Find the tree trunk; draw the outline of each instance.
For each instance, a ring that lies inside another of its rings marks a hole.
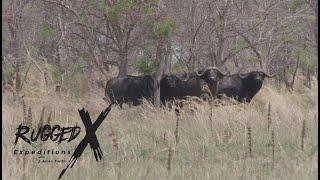
[[[118,77],[120,77],[126,75],[127,75],[127,69],[128,61],[127,52],[125,51],[123,52],[121,52],[119,58],[120,58],[119,61],[120,62],[119,65],[119,70]]]
[[[16,80],[16,85],[15,89],[16,87],[16,92],[19,92],[21,89],[21,77],[20,73],[21,75],[20,70],[20,66],[19,59],[15,68],[16,77],[15,82]]]
[[[284,78],[286,86],[287,89],[290,90],[291,90],[291,86],[290,77],[288,71],[290,67],[289,66],[285,66],[284,69]],[[289,62],[288,61],[290,55],[289,54],[288,43],[284,44],[286,45],[285,52],[285,62]]]
[[[219,36],[218,39],[216,55],[216,66],[219,67],[223,66],[224,62],[223,64],[223,59],[222,59],[224,55],[224,48],[225,40],[223,36],[224,36],[224,25],[219,28],[221,28],[220,32],[221,31]]]
[[[284,67],[283,70],[284,81],[287,89],[290,90],[291,86],[290,88],[290,83],[289,80],[290,82],[288,75],[288,68],[286,67]]]
[[[163,74],[170,74],[171,68],[171,61],[172,55],[171,51],[172,53],[171,48],[171,44],[169,41],[167,44],[165,58],[165,62]]]
[[[296,76],[299,65],[300,60],[299,55],[298,53],[297,57],[297,61],[295,69],[293,76],[293,78],[290,84],[290,87],[292,91],[293,89],[293,88]]]
[[[233,61],[236,68],[239,68],[239,61],[237,53],[234,57],[234,61]],[[236,48],[238,45],[238,39],[236,36],[235,42]]]
[[[2,65],[3,69],[2,70],[2,87],[5,87],[7,83],[6,77],[4,71],[4,66],[3,55],[2,58]],[[4,88],[1,89],[4,90]],[[3,90],[2,92],[4,92]]]
[[[309,68],[307,71],[307,77],[306,75],[307,81],[307,86],[310,90],[311,88],[311,72]]]
[[[64,22],[63,17],[63,10],[61,7],[58,14],[59,27],[61,34],[61,38],[58,47],[58,65],[61,73],[65,72],[67,65],[66,61],[67,59],[67,52],[63,44],[66,37],[66,31]]]
[[[318,5],[318,0],[315,0],[315,8],[316,6],[315,10],[316,20],[314,24],[314,28],[315,38],[317,48],[316,46],[317,49],[318,47],[318,7],[317,9]]]
[[[158,64],[158,66],[157,70],[155,74],[154,81],[154,106],[159,107],[160,107],[161,103],[160,98],[160,82],[162,75],[164,71],[164,69],[166,62],[165,63],[166,57],[164,60],[163,57],[163,49],[164,43],[162,38],[161,37],[157,39],[156,52],[156,60]]]
[[[316,22],[314,24],[315,38],[316,44],[316,48],[318,48],[318,16],[316,16]]]
[[[24,59],[22,55],[21,54],[21,44],[18,38],[18,34],[17,29],[14,28],[9,24],[11,28],[10,27],[10,32],[12,40],[9,44],[9,51],[12,56],[13,59],[12,60],[14,68],[15,74],[15,79],[13,79],[15,85],[14,87],[16,92],[19,92],[21,89],[21,78],[20,74],[21,68],[24,62]]]
[[[160,107],[161,103],[160,96],[160,79],[159,79],[156,77],[154,81],[154,106],[156,107]]]
[[[190,42],[191,46],[190,59],[191,57],[191,70],[193,71],[195,68],[196,64],[196,60],[193,53],[194,53],[195,47],[195,38],[192,37],[195,35],[196,24],[195,26],[196,21],[195,16],[196,11],[197,1],[193,0],[192,3],[191,11],[191,15],[190,19],[191,21],[191,25],[190,29],[191,33],[190,32],[191,37]]]
[[[227,23],[227,14],[229,10],[230,0],[227,0],[225,5],[223,8],[221,15],[219,15],[219,19],[220,23],[218,29],[217,28],[218,37],[217,50],[215,56],[216,54],[216,66],[219,68],[223,66],[225,62],[224,61],[225,39],[225,34]]]

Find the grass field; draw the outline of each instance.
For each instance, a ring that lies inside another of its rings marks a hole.
[[[126,106],[122,109],[114,106],[109,115],[99,128],[96,133],[104,155],[102,161],[96,162],[89,145],[73,168],[69,169],[62,179],[191,179],[318,179],[318,121],[317,117],[318,107],[318,87],[314,86],[312,90],[301,87],[291,92],[275,87],[272,82],[267,82],[249,105],[236,105],[226,101],[224,106],[212,106],[205,102],[191,101],[183,108],[178,121],[173,109],[163,108],[155,108],[148,103],[135,107]],[[84,128],[77,110],[83,108],[87,109],[94,120],[107,105],[102,99],[103,89],[90,92],[79,99],[63,93],[58,95],[51,90],[47,91],[36,91],[31,88],[25,92],[24,100],[27,107],[31,107],[33,125],[37,126],[41,111],[45,106],[45,121],[52,111],[51,123],[66,126],[79,125],[82,130],[78,138],[69,143],[64,142],[59,145],[50,141],[46,141],[41,145],[38,141],[35,148],[21,141],[14,147],[16,129],[24,117],[21,100],[13,101],[12,93],[3,93],[2,110],[2,128],[3,142],[2,161],[3,169],[2,178],[7,179],[57,179],[61,171],[68,163],[38,163],[39,157],[35,155],[31,156],[13,155],[14,149],[57,149],[73,151],[84,136]],[[52,159],[63,159],[68,161],[71,155],[52,155],[45,158]]]

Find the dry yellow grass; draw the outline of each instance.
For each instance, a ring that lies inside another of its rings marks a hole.
[[[66,172],[63,179],[318,179],[318,123],[314,116],[318,112],[317,87],[289,92],[283,89],[278,90],[268,81],[249,105],[228,105],[211,107],[207,102],[191,102],[182,109],[179,122],[179,143],[175,146],[176,117],[174,109],[162,108],[155,108],[147,102],[140,106],[130,108],[126,106],[122,109],[113,106],[110,114],[97,131],[97,136],[104,154],[102,162],[96,162],[89,145],[74,167]],[[86,94],[81,98],[76,98],[64,93],[57,95],[51,89],[46,92],[42,86],[37,91],[29,87],[24,90],[27,107],[32,107],[33,125],[38,123],[43,106],[46,106],[45,119],[52,110],[52,124],[59,124],[65,126],[78,124],[82,131],[75,141],[58,145],[49,141],[43,143],[42,148],[51,149],[61,149],[73,151],[85,134],[84,129],[77,110],[84,107],[90,112],[91,118],[95,119],[107,104],[102,100],[103,90],[96,90]],[[61,170],[66,167],[66,163],[44,163],[38,164],[38,156],[26,156],[26,168],[24,170],[21,155],[13,155],[13,149],[18,148],[33,150],[34,148],[23,142],[19,142],[16,148],[14,144],[14,134],[18,125],[23,120],[23,111],[22,104],[18,101],[14,102],[11,93],[3,94],[2,110],[3,160],[3,179],[21,179],[24,173],[26,179],[57,179]],[[247,124],[250,124],[252,140],[252,158],[248,151]],[[304,142],[304,151],[301,150],[301,129],[303,120],[306,120],[306,128]],[[269,132],[267,118],[269,101],[272,107],[271,112],[272,123]],[[51,155],[46,158],[69,160],[70,155],[60,156]],[[173,147],[170,162],[170,173],[168,173],[168,155],[169,147]],[[275,139],[272,146],[271,131],[274,132]],[[118,149],[113,145],[116,138]],[[40,148],[39,142],[36,149]]]

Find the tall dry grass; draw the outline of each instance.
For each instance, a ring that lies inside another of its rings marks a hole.
[[[310,89],[301,88],[292,92],[275,88],[272,83],[267,82],[249,105],[235,104],[224,101],[226,105],[214,106],[202,101],[189,101],[180,111],[178,121],[174,108],[155,108],[150,104],[146,102],[142,105],[130,108],[126,105],[122,110],[118,107],[113,107],[108,117],[102,124],[96,133],[104,155],[102,162],[96,162],[89,145],[73,168],[69,169],[63,179],[316,179],[318,175],[318,123],[313,116],[318,112],[317,87]],[[28,156],[23,159],[23,155],[13,155],[13,149],[56,149],[73,151],[85,134],[85,130],[77,110],[81,108],[88,109],[93,121],[107,105],[102,98],[103,93],[102,89],[91,91],[78,98],[63,92],[58,95],[52,89],[39,87],[35,88],[33,82],[29,87],[25,89],[24,105],[18,100],[14,102],[11,93],[3,93],[2,110],[3,127],[2,162],[4,179],[21,179],[23,175],[27,179],[56,179],[67,163],[38,163],[38,156]],[[65,126],[79,125],[82,130],[78,138],[70,143],[57,144],[49,141],[31,146],[21,141],[14,147],[14,134],[18,125],[26,118],[26,107],[30,107],[32,111],[32,123],[35,128],[41,119],[45,122],[50,118],[51,124],[59,124]],[[247,127],[250,123],[251,159],[247,155],[249,145]],[[60,159],[69,160],[70,155],[58,156],[45,156],[50,159]],[[271,135],[268,129],[268,113],[272,116]],[[303,152],[301,148],[301,137],[302,125],[305,120],[305,126],[303,136]],[[268,111],[269,101],[272,109]],[[171,146],[178,142],[178,146]]]

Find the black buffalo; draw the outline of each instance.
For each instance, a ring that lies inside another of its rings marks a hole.
[[[221,79],[225,74],[220,71],[219,69],[210,67],[204,70],[198,71],[194,73],[188,74],[166,75],[161,79],[160,84],[160,98],[162,103],[172,100],[177,99],[183,99],[187,96],[195,96],[200,97],[203,92],[203,87],[207,84],[209,87],[211,92],[215,92],[217,87],[217,81]]]
[[[274,76],[261,71],[253,71],[244,74],[238,73],[232,75],[226,76],[225,76],[219,81],[217,91],[217,96],[220,98],[224,95],[235,99],[240,102],[245,102],[249,103],[251,100],[255,95],[261,88],[263,83],[264,78],[266,77],[270,78]]]
[[[123,103],[131,103],[136,106],[142,103],[142,98],[152,101],[154,89],[154,80],[151,75],[150,77],[149,75],[143,76],[135,76],[125,75],[127,76],[113,78],[107,82],[105,91],[105,95],[109,97],[111,103],[118,103],[121,108]]]
[[[200,79],[201,93],[200,97],[205,100],[210,99],[211,96],[214,96],[214,94],[212,94],[210,89],[206,81],[202,79]],[[196,73],[179,73],[175,75],[180,79],[184,81],[186,81],[190,78],[192,78],[196,77]],[[217,88],[215,87],[213,87],[213,91],[217,92]],[[199,97],[198,95],[195,96]]]

